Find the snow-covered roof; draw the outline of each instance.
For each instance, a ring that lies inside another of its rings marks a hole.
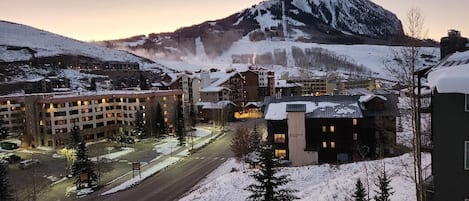
[[[237,105],[231,101],[220,101],[218,102],[198,102],[194,105],[198,106],[202,106],[202,109],[222,109],[226,107],[226,106],[231,104],[232,105]]]
[[[268,108],[265,115],[265,120],[282,120],[287,119],[287,105],[305,105],[306,109],[305,113],[307,117],[314,118],[362,118],[363,116],[357,103],[346,104],[346,105],[338,103],[332,102],[323,102],[301,101],[294,101],[290,102],[286,102],[274,103],[269,104]]]
[[[7,48],[9,47],[5,46],[0,46],[0,62],[4,62],[23,61],[30,61],[33,56],[33,54],[26,49],[12,50]]]
[[[219,92],[223,90],[231,90],[225,87],[214,86],[210,85],[212,86],[209,86],[199,90],[199,92]]]
[[[386,97],[379,95],[371,94],[367,94],[369,95],[360,96],[359,101],[360,102],[364,103],[369,101],[377,97],[378,98],[379,98],[384,101],[388,100],[387,99]]]
[[[453,54],[448,57],[437,66],[429,72],[428,77],[428,84],[431,89],[436,89],[440,93],[460,93],[469,94],[469,50],[464,52],[458,52]]]
[[[301,84],[297,83],[290,83],[286,81],[288,80],[276,80],[275,83],[276,84],[275,87],[278,88],[290,88],[302,86]]]
[[[263,106],[265,104],[262,102],[247,102],[245,106],[246,107],[254,106],[255,107],[259,108]]]

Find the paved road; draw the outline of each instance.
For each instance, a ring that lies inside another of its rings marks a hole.
[[[230,141],[232,136],[232,132],[228,133],[198,152],[168,168],[168,169],[158,174],[151,177],[132,189],[106,196],[99,197],[99,200],[112,201],[125,201],[129,200],[134,201],[172,201],[178,198],[188,191],[202,179],[233,155],[229,147]]]

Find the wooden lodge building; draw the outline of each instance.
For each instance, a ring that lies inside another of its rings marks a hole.
[[[379,95],[371,95],[362,96],[347,96],[343,95],[329,96],[294,97],[272,97],[266,99],[265,119],[267,120],[268,140],[274,145],[275,156],[289,161],[292,166],[299,166],[323,163],[342,163],[367,158],[377,158],[394,155],[396,146],[396,118],[399,114],[397,106],[397,96],[393,94]]]

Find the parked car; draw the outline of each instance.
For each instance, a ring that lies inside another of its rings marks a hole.
[[[21,161],[21,157],[17,156],[19,155],[14,154],[10,153],[12,154],[8,154],[1,158],[7,161],[11,164],[17,163]]]
[[[0,142],[0,148],[7,150],[13,150],[18,148],[18,145],[16,143],[6,142]]]
[[[39,160],[37,159],[29,159],[27,160],[21,161],[19,164],[19,168],[21,169],[25,169],[35,165],[38,164],[39,164]]]

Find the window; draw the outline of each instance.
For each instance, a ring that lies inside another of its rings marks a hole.
[[[327,148],[327,142],[323,141],[325,142],[322,142],[322,146],[323,148]]]
[[[465,141],[465,147],[464,162],[464,168],[465,170],[469,170],[469,141]]]
[[[54,112],[54,117],[61,116],[66,116],[66,112],[64,111],[62,112]]]
[[[284,149],[275,149],[275,157],[279,158],[283,158],[286,157],[286,150]]]
[[[277,143],[285,143],[285,134],[274,134],[274,142]]]
[[[326,131],[326,126],[322,126],[322,132],[325,133]]]
[[[352,123],[355,127],[358,123],[358,121],[355,117],[352,121]]]
[[[353,140],[355,140],[355,142],[358,138],[358,134],[357,133],[353,133]]]
[[[334,126],[330,126],[330,132],[333,133],[335,132],[335,127]]]
[[[331,148],[335,148],[335,142],[331,142]]]
[[[466,94],[465,97],[465,111],[468,112],[469,112],[469,94]]]

